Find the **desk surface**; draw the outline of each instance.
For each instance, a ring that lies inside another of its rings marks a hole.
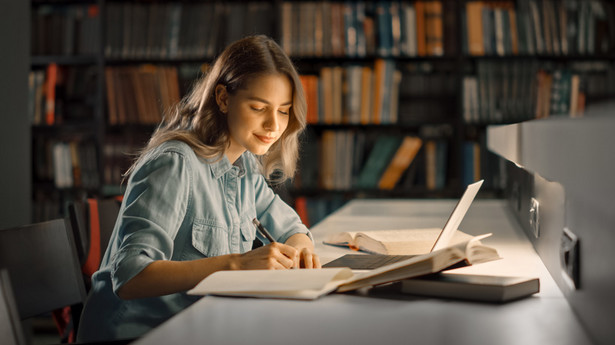
[[[530,276],[540,276],[541,292],[530,298],[500,305],[408,296],[381,292],[327,295],[315,301],[303,301],[213,297],[207,296],[137,341],[138,345],[155,344],[319,344],[374,344],[379,343],[466,344],[590,344],[590,340],[565,299],[540,259],[508,210],[504,200],[476,200],[459,228],[465,232],[475,235],[493,231],[493,237],[482,241],[496,248],[504,259],[461,269],[472,273]],[[346,249],[323,245],[322,240],[329,234],[346,230],[391,229],[430,227],[442,227],[455,204],[455,200],[355,200],[312,228],[317,252],[325,262],[350,252]]]

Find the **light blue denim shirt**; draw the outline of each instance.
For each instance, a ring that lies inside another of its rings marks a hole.
[[[78,341],[95,341],[138,337],[199,299],[184,292],[152,298],[122,300],[116,294],[119,288],[155,260],[191,260],[233,253],[243,253],[251,250],[257,232],[251,221],[256,216],[278,242],[283,242],[296,233],[310,234],[293,209],[280,199],[268,186],[263,176],[258,170],[254,156],[247,151],[232,165],[226,157],[216,162],[199,158],[187,144],[179,141],[168,141],[147,154],[130,177],[116,224],[100,268],[92,277],[92,288],[83,312],[79,329]]]

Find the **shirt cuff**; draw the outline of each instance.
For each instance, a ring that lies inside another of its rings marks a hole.
[[[279,238],[279,242],[284,243],[292,236],[296,234],[302,233],[307,235],[314,244],[314,240],[313,237],[311,233],[304,224],[301,224],[301,227],[298,229],[296,228],[285,233]]]
[[[142,248],[136,249],[132,249],[122,250],[117,253],[113,261],[114,261],[113,268],[111,272],[111,278],[113,290],[116,295],[119,288],[133,278],[154,261],[152,253],[151,254],[147,248]]]

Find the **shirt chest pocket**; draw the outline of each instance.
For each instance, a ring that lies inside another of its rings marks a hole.
[[[246,217],[242,217],[240,226],[241,236],[241,252],[244,253],[251,250],[253,246],[253,243],[256,237],[255,235],[256,229],[252,222],[250,218]]]
[[[192,233],[192,246],[201,253],[207,257],[211,257],[229,254],[231,253],[229,243],[229,236],[227,227],[214,221],[202,220],[195,220],[193,224]]]

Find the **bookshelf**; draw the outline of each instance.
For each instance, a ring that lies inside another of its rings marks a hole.
[[[254,1],[50,1],[32,1],[32,37],[31,78],[38,89],[46,86],[56,65],[55,121],[48,123],[46,113],[36,114],[49,103],[31,87],[32,111],[34,204],[52,210],[34,212],[44,219],[54,212],[61,214],[63,201],[88,195],[104,196],[121,193],[121,174],[131,162],[128,155],[144,144],[164,110],[185,93],[194,79],[225,45],[247,34],[262,33],[276,38],[297,65],[308,97],[308,128],[305,134],[298,178],[277,189],[288,202],[306,208],[313,223],[352,197],[390,197],[437,198],[458,196],[467,183],[479,177],[487,179],[482,196],[501,196],[505,186],[503,163],[485,149],[485,127],[490,124],[513,123],[546,116],[579,116],[588,103],[615,96],[615,21],[615,5],[605,1],[553,1],[549,0],[473,1]],[[424,144],[391,191],[355,184],[377,142],[387,137],[401,139],[406,136],[420,138]],[[96,176],[89,181],[57,182],[54,173],[54,153],[65,160],[64,169],[75,174],[74,157],[80,162],[78,171]]]

